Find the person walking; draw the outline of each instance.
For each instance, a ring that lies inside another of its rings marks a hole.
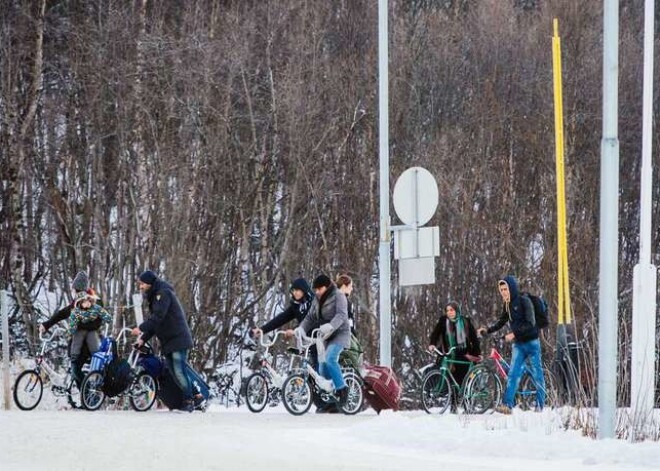
[[[161,351],[174,380],[183,392],[183,410],[191,412],[196,408],[203,408],[204,399],[201,393],[193,391],[193,382],[188,370],[187,364],[189,352],[193,345],[193,339],[181,305],[171,285],[159,277],[152,270],[148,270],[139,275],[138,287],[147,301],[151,316],[131,332],[138,337],[137,348],[156,335],[161,345]]]
[[[500,329],[508,322],[512,331],[505,336],[506,342],[513,342],[511,363],[503,402],[496,411],[506,414],[510,414],[515,404],[515,395],[519,386],[525,362],[529,361],[533,380],[537,386],[536,411],[542,411],[545,404],[546,391],[541,356],[541,348],[538,329],[536,325],[534,307],[529,297],[520,293],[517,279],[511,274],[498,281],[498,289],[503,301],[502,311],[500,317],[496,323],[489,327],[482,327],[477,331],[481,335],[494,332]]]

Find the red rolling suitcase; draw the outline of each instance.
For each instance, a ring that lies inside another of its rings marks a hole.
[[[401,393],[401,386],[393,370],[389,367],[365,364],[364,384],[365,396],[366,398],[377,413],[384,409],[389,409],[398,410]]]

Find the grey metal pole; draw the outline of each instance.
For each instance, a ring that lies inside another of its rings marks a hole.
[[[645,0],[643,88],[643,119],[640,209],[640,246],[639,263],[634,267],[633,288],[632,358],[631,367],[631,404],[634,433],[629,434],[632,440],[636,439],[641,428],[649,421],[653,414],[655,385],[655,336],[656,312],[657,269],[651,262],[652,182],[652,128],[653,82],[654,17],[654,0]]]
[[[619,152],[618,129],[618,52],[619,4],[618,0],[604,0],[603,57],[603,135],[601,143],[600,232],[599,258],[600,262],[599,285],[598,408],[598,435],[600,439],[614,437],[616,400],[617,340],[618,285],[618,236]]]
[[[380,199],[379,203],[380,225],[379,259],[379,302],[380,324],[380,363],[385,366],[391,366],[391,318],[390,243],[391,237],[389,207],[389,165],[388,76],[388,0],[379,0],[378,7],[378,52],[379,64],[378,68],[379,82],[379,185]]]
[[[2,290],[0,293],[0,314],[2,325],[2,339],[3,371],[3,383],[4,395],[3,402],[5,410],[9,410],[11,406],[10,367],[9,363],[10,351],[9,326],[9,315],[8,296],[6,291]]]

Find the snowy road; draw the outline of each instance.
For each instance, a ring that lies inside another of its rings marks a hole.
[[[643,470],[658,469],[660,465],[660,446],[656,443],[631,444],[620,441],[596,441],[581,437],[578,432],[557,429],[558,415],[552,411],[536,414],[529,412],[509,416],[493,415],[474,417],[449,415],[432,417],[420,412],[375,414],[371,409],[357,416],[307,414],[301,417],[290,416],[282,409],[272,409],[258,415],[242,409],[227,409],[215,406],[206,413],[188,414],[154,410],[143,414],[126,411],[101,411],[93,413],[81,411],[0,411],[0,467],[1,471],[28,470],[285,470],[394,470],[457,469],[463,471],[518,470]]]

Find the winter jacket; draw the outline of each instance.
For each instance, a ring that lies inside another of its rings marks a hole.
[[[471,320],[468,316],[463,316],[462,315],[466,334],[466,348],[462,351],[456,351],[456,359],[464,358],[465,353],[476,356],[481,355],[480,343],[475,329]],[[447,315],[441,315],[430,337],[429,345],[434,345],[444,352],[449,350],[449,343],[447,335]]]
[[[53,325],[54,325],[61,321],[69,319],[74,306],[73,300],[70,304],[54,313],[50,318],[42,323],[47,332]],[[78,326],[79,329],[91,331],[99,329],[102,323],[101,318],[82,324]],[[87,291],[88,294],[95,296],[96,294],[94,290],[90,288]],[[103,307],[103,301],[97,298],[96,304]]]
[[[510,295],[510,302],[503,305],[499,320],[492,326],[487,329],[488,334],[498,330],[508,322],[515,337],[514,342],[521,343],[536,339],[538,338],[538,330],[536,326],[534,310],[533,305],[529,297],[520,293],[518,283],[514,276],[508,275],[502,280],[508,284]]]
[[[68,332],[72,334],[78,330],[90,330],[90,329],[83,327],[92,323],[96,324],[99,322],[108,324],[112,322],[112,318],[106,310],[97,304],[93,304],[88,310],[78,306],[72,309],[69,317],[68,326]]]
[[[308,313],[299,327],[309,335],[312,330],[324,324],[329,323],[333,326],[333,332],[326,340],[326,346],[336,344],[348,349],[350,345],[350,327],[348,322],[347,299],[345,295],[339,291],[334,282],[320,298],[315,297]]]
[[[289,290],[299,289],[305,293],[303,298],[299,301],[292,296],[286,309],[261,327],[263,334],[266,334],[282,326],[295,319],[299,325],[307,314],[312,303],[314,296],[306,280],[301,278],[294,280]]]
[[[149,306],[151,316],[139,326],[144,342],[148,341],[154,335],[160,340],[162,354],[166,354],[176,351],[190,349],[193,345],[192,336],[181,305],[171,285],[159,278],[152,284],[150,289],[144,294]]]

